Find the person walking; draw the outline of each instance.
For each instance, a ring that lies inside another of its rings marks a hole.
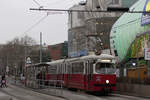
[[[6,87],[7,87],[6,82],[6,78],[4,74],[1,78],[1,88]]]

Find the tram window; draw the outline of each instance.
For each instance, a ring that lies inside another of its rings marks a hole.
[[[58,74],[62,73],[61,72],[61,65],[58,65]]]
[[[63,74],[63,64],[61,64],[61,74]]]
[[[90,67],[89,73],[90,72],[91,75],[93,72],[93,64],[91,62],[89,67]]]
[[[60,72],[58,73],[62,74],[62,65],[60,63]]]
[[[64,74],[66,74],[66,66],[68,65],[64,64],[64,67],[65,71],[64,69]]]
[[[62,72],[62,65],[60,63],[60,68],[59,66],[60,70],[59,74],[63,73]]]
[[[109,63],[97,63],[96,66],[96,72],[102,74],[114,74],[116,70],[113,64]]]
[[[88,74],[88,63],[86,63],[85,66],[85,71],[86,69],[85,73]]]
[[[56,74],[57,69],[56,66],[48,66],[48,73],[51,74]]]
[[[72,66],[72,73],[75,74],[79,74],[84,72],[84,63],[82,62],[78,62],[80,63],[73,63]]]
[[[69,75],[71,72],[71,64],[69,64],[71,63],[67,64],[67,71]]]

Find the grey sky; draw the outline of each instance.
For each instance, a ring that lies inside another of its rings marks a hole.
[[[46,16],[46,12],[32,11],[29,10],[29,8],[38,8],[38,5],[31,0],[0,0],[0,34],[1,32],[0,41],[0,45],[1,43],[5,43],[10,40],[11,40],[15,37],[20,37],[25,35],[24,32],[26,31],[43,17]],[[50,15],[44,19],[41,23],[37,25],[29,31],[26,34],[32,37],[38,42],[39,42],[39,33],[42,32],[43,32],[43,42],[45,42],[47,44],[53,44],[62,42],[66,40],[67,40],[67,25],[68,17],[67,13],[65,14],[60,14]],[[43,6],[46,8],[58,8],[67,9],[73,5],[73,4],[77,4],[77,3],[82,0],[35,0],[37,1]]]

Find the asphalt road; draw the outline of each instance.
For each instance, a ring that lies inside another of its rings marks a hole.
[[[62,98],[57,97],[44,94],[43,94],[36,92],[26,89],[18,87],[13,85],[9,85],[8,88],[0,88],[0,100],[65,100]]]
[[[60,91],[58,88],[57,93],[61,95],[60,96],[67,98],[69,100],[150,100],[150,98],[146,98],[131,96],[116,94],[111,94],[107,96],[97,95],[89,94],[81,91],[81,92],[74,91],[70,91],[65,89],[61,90]],[[44,93],[45,90],[45,93],[52,94],[53,94],[55,90],[56,89],[43,89],[38,91]]]
[[[64,89],[61,90],[57,89],[43,89],[39,90],[36,92],[33,91],[29,89],[25,88],[24,88],[20,86],[21,84],[17,86],[15,85],[9,84],[8,88],[0,88],[0,100],[67,100],[65,99],[70,100],[150,100],[150,98],[144,98],[132,96],[123,95],[115,94],[111,94],[107,96],[98,96],[90,94],[88,94],[84,92],[77,92],[71,91]],[[61,98],[50,95],[56,93],[55,92],[65,98]],[[42,93],[45,93],[50,94],[48,95]]]

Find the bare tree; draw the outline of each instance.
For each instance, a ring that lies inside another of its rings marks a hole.
[[[3,46],[4,47],[0,49],[1,62],[2,62],[1,66],[3,66],[2,69],[5,70],[6,66],[9,66],[10,70],[13,74],[13,70],[16,65],[18,72],[22,72],[23,70],[23,68],[25,64],[25,60],[26,58],[24,57],[28,56],[32,49],[31,49],[34,44],[35,46],[36,42],[33,38],[32,38],[28,36],[25,36],[20,38],[17,37],[12,40],[7,42],[7,44]]]

